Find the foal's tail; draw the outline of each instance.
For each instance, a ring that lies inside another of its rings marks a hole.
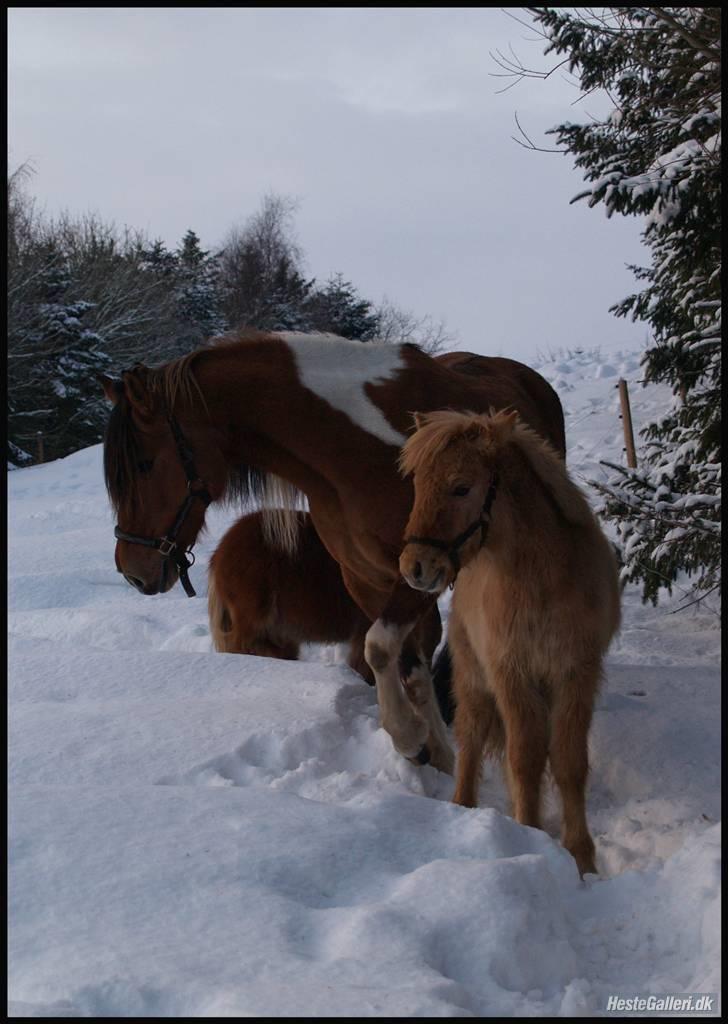
[[[214,647],[217,652],[228,653],[234,653],[232,642],[232,623],[229,611],[222,601],[217,590],[214,573],[211,569],[209,576],[208,587],[208,610],[210,629]]]

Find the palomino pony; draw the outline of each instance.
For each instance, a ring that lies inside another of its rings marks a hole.
[[[350,644],[349,665],[373,686],[374,678],[364,656],[364,641],[370,622],[346,591],[338,564],[332,559],[319,539],[308,514],[301,511],[298,515],[298,541],[295,553],[282,549],[268,538],[262,511],[241,517],[224,534],[210,560],[208,583],[208,608],[212,638],[216,651],[297,660],[302,642],[345,643]]]
[[[415,500],[400,561],[402,576],[416,590],[435,594],[454,583],[448,639],[453,664],[455,727],[459,750],[455,803],[475,807],[484,750],[499,751],[504,742],[514,817],[523,824],[540,828],[540,789],[547,758],[563,801],[563,845],[574,857],[581,874],[594,871],[594,845],[586,822],[587,737],[604,654],[621,618],[615,557],[584,496],[568,476],[562,458],[512,411],[488,415],[443,411],[415,417],[418,429],[403,446],[401,468],[414,479]]]
[[[402,756],[451,772],[454,759],[434,695],[423,647],[423,631],[437,614],[435,597],[413,591],[399,576],[398,561],[412,497],[411,485],[397,474],[397,454],[412,423],[410,410],[514,408],[559,450],[564,451],[563,411],[555,391],[535,371],[510,359],[451,354],[438,362],[411,344],[393,346],[344,340],[333,336],[249,333],[225,338],[154,370],[139,364],[116,381],[104,380],[106,394],[114,404],[104,444],[105,476],[110,499],[118,515],[116,564],[129,583],[145,595],[166,591],[179,579],[189,593],[188,554],[204,521],[208,503],[262,492],[280,501],[296,489],[307,496],[312,521],[327,550],[340,565],[346,588],[373,625],[366,636],[365,656],[374,673],[382,724]]]

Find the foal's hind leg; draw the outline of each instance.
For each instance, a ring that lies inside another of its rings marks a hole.
[[[594,844],[588,828],[585,806],[585,794],[588,771],[588,753],[587,744],[598,677],[598,672],[591,672],[591,677],[555,688],[552,715],[551,737],[549,754],[552,773],[561,794],[563,806],[562,843],[575,859],[581,875],[588,872],[596,873]]]
[[[451,653],[453,672],[452,684],[456,702],[454,725],[458,748],[457,765],[457,781],[453,802],[468,807],[476,807],[478,803],[478,788],[481,775],[484,752],[489,733],[498,714],[494,698],[486,689],[485,671],[478,661],[456,612],[452,609],[448,630],[448,642]]]
[[[501,672],[492,674],[498,707],[503,721],[506,739],[506,760],[513,815],[519,823],[534,827],[540,827],[540,804],[541,784],[548,753],[548,707],[534,684],[515,673]]]

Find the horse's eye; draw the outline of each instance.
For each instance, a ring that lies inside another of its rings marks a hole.
[[[464,485],[459,485],[454,488],[451,492],[453,496],[458,497],[463,497],[468,495],[470,491],[471,487]]]
[[[153,460],[149,459],[150,460],[141,460],[137,463],[137,467],[140,473],[144,475],[148,474],[152,468]]]

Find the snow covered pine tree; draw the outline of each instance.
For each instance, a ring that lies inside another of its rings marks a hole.
[[[651,253],[651,266],[630,268],[646,287],[612,308],[616,314],[647,322],[653,336],[643,358],[644,382],[669,382],[675,398],[661,419],[644,427],[639,465],[635,471],[608,462],[612,474],[606,483],[594,483],[604,497],[603,513],[616,522],[623,551],[623,579],[643,582],[643,600],[656,603],[661,587],[670,591],[680,572],[691,577],[695,598],[720,589],[721,401],[721,346],[720,245],[721,205],[720,8],[695,7],[618,7],[598,9],[528,8],[547,41],[546,53],[567,54],[565,66],[578,77],[582,94],[605,89],[615,105],[606,119],[583,124],[564,123],[551,130],[591,184],[574,201],[587,197],[590,207],[603,202],[606,212],[646,216],[643,239]]]

